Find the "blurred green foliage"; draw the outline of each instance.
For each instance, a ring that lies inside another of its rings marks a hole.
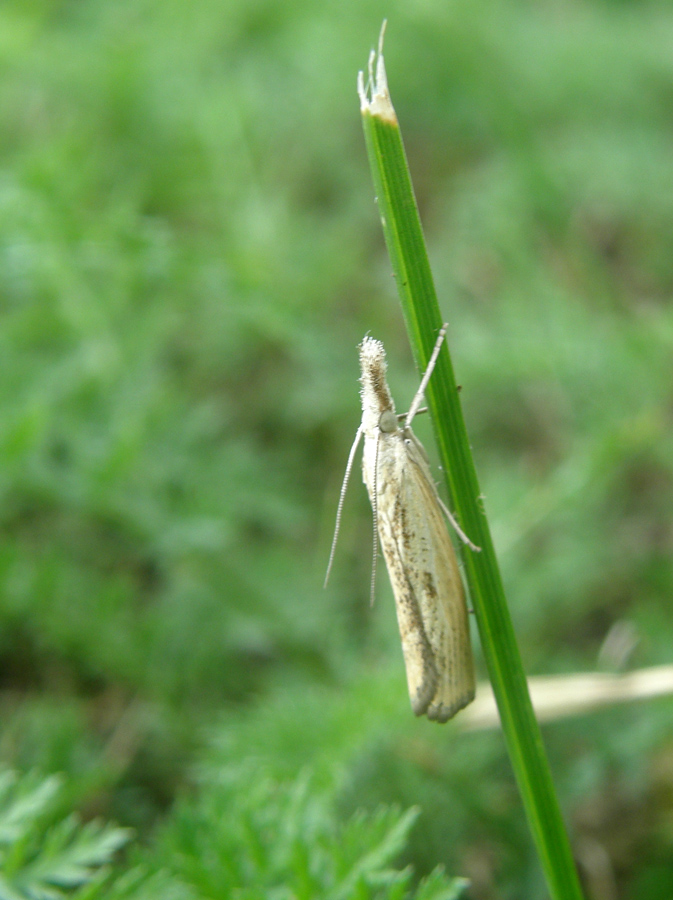
[[[474,897],[543,897],[544,890],[499,735],[468,735],[413,720],[408,705],[390,590],[382,573],[376,608],[368,609],[371,520],[363,490],[351,486],[332,585],[321,590],[342,468],[359,418],[356,345],[368,329],[386,342],[397,404],[402,410],[416,387],[370,185],[354,83],[385,14],[390,18],[385,58],[420,203],[475,454],[524,659],[530,673],[594,669],[610,629],[627,623],[634,638],[628,666],[670,661],[673,536],[673,195],[672,184],[673,10],[663,2],[461,0],[447,4],[183,2],[176,0],[7,0],[0,14],[0,758],[15,767],[67,772],[64,803],[135,826],[146,843],[160,815],[170,832],[175,795],[188,789],[196,763],[212,774],[247,759],[287,785],[308,765],[318,785],[336,778],[339,815],[389,802],[423,810],[405,854],[422,876],[444,862],[448,871],[472,877]],[[671,702],[662,700],[544,727],[545,739],[588,889],[598,898],[670,898],[673,866]],[[192,817],[209,789],[196,779]]]

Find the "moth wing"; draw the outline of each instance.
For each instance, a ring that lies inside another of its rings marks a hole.
[[[437,693],[440,678],[436,665],[434,654],[424,626],[413,579],[401,572],[394,576],[390,570],[391,562],[391,554],[387,551],[382,537],[382,544],[394,589],[396,610],[407,679],[410,700],[413,712],[417,716],[425,714],[429,709]],[[400,555],[396,553],[393,558],[396,564],[400,562]]]
[[[410,536],[409,546],[400,543],[400,553],[408,576],[409,586],[415,597],[436,676],[435,689],[425,711],[430,719],[445,722],[475,698],[475,673],[469,634],[469,623],[464,590],[453,546],[424,451],[411,430],[406,429],[406,461],[400,482],[401,499],[406,519],[402,533]]]
[[[366,441],[363,459],[363,474],[376,514],[381,547],[384,555],[395,599],[395,604],[412,710],[418,716],[425,714],[437,691],[439,679],[432,648],[425,629],[418,594],[418,580],[409,569],[413,564],[413,547],[408,538],[407,523],[409,515],[404,489],[405,471],[409,465],[405,446],[401,435],[388,436],[389,444],[380,447],[378,454]],[[378,458],[378,475],[377,494],[374,498],[373,477],[373,461]]]

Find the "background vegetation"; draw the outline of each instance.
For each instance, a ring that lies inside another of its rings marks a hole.
[[[356,345],[367,330],[387,343],[393,391],[402,410],[417,386],[373,200],[354,83],[387,14],[386,63],[418,195],[481,481],[525,662],[530,674],[644,666],[670,661],[673,533],[673,55],[673,12],[667,3],[599,0],[311,3],[215,0],[7,0],[0,8],[0,756],[3,766],[40,774],[0,782],[0,890],[103,890],[106,897],[227,897],[241,884],[256,898],[283,884],[297,896],[371,896],[399,896],[438,865],[472,879],[472,898],[546,896],[500,736],[415,720],[410,713],[389,585],[379,577],[379,603],[368,608],[371,521],[364,490],[351,486],[332,585],[321,590],[343,465],[359,418]],[[671,700],[659,700],[544,726],[544,737],[589,894],[599,900],[673,896],[673,738]],[[118,828],[79,832],[66,816],[74,809],[85,819],[98,815],[137,831],[113,881],[104,867],[129,836]],[[436,871],[417,896],[449,896],[448,882]]]

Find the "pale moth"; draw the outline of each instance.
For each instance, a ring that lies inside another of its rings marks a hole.
[[[336,528],[327,574],[331,568],[346,487],[359,441],[364,434],[363,479],[368,491],[374,515],[375,549],[377,528],[393,589],[412,710],[418,716],[444,723],[475,698],[475,678],[464,590],[453,547],[443,515],[447,514],[463,540],[477,550],[460,530],[439,497],[424,449],[410,427],[418,410],[446,331],[446,325],[440,333],[424,377],[407,415],[398,419],[386,379],[387,364],[382,342],[366,336],[360,347],[362,421],[350,452],[338,507]]]

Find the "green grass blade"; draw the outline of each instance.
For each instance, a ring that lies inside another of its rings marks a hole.
[[[443,346],[426,392],[440,455],[457,518],[470,539],[481,548],[480,554],[461,547],[483,650],[498,707],[509,754],[550,891],[553,900],[578,900],[582,894],[537,722],[535,718],[504,592],[466,431],[449,352]],[[413,352],[420,372],[425,370],[442,321],[397,119],[389,96],[381,47],[377,56],[371,55],[368,85],[360,72],[359,89],[365,137],[382,223]]]

